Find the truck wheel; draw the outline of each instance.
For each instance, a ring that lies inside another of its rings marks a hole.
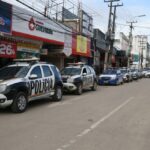
[[[96,91],[97,89],[97,82],[95,80],[92,87],[91,86],[92,91]]]
[[[53,97],[52,96],[53,100],[57,101],[61,101],[62,99],[62,88],[59,86],[58,85],[55,89],[55,93]]]
[[[81,95],[83,91],[83,87],[81,83],[77,85],[76,95],[77,93],[77,95]]]
[[[27,107],[28,100],[27,99],[27,95],[23,92],[19,92],[19,94],[18,92],[16,96],[13,100],[13,104],[12,102],[11,108],[12,112],[17,113],[21,113],[25,111]]]

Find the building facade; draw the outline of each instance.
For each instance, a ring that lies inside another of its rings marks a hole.
[[[127,63],[129,54],[129,38],[123,33],[121,32],[117,34],[116,37],[114,44],[114,46],[116,50],[116,57],[115,55],[116,59],[116,66],[119,67],[127,67]]]
[[[149,52],[148,48],[148,44],[147,46],[148,41],[148,37],[144,35],[138,35],[134,37],[133,40],[133,45],[131,53],[132,54],[133,62],[133,67],[140,68],[146,67],[147,66],[147,62],[148,50]]]

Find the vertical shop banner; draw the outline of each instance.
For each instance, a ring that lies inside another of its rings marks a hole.
[[[5,41],[0,41],[0,57],[5,58],[16,58],[16,53],[17,47],[16,43],[13,43]]]
[[[79,35],[77,36],[73,36],[72,42],[73,40],[72,44],[73,42],[72,47],[72,54],[77,55],[88,57],[91,57],[90,46],[90,39],[89,39],[86,37]]]
[[[12,5],[9,4],[4,2],[0,1],[0,32],[3,33],[7,34],[11,34],[12,30],[11,32],[12,26]]]
[[[82,36],[77,36],[77,52],[80,53],[86,54],[87,52],[87,38]]]
[[[72,54],[72,30],[71,29],[69,29],[70,30],[70,32],[68,32],[66,31],[65,35],[64,35],[65,40],[64,40],[64,50],[63,50],[64,54],[69,57]],[[67,30],[67,29],[66,29]]]

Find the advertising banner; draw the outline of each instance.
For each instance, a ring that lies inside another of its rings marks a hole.
[[[2,1],[0,1],[0,32],[3,33],[7,34],[11,34],[12,24],[12,6],[11,5],[6,3]]]
[[[91,57],[90,46],[90,39],[89,39],[86,37],[79,35],[77,36],[73,36],[72,52],[72,54],[77,55],[88,57]]]
[[[5,58],[16,58],[16,53],[17,47],[16,43],[9,42],[5,41],[0,41],[0,57]]]
[[[86,36],[93,37],[93,19],[89,14],[82,10],[81,13],[81,30],[82,34]]]
[[[40,56],[40,47],[41,46],[32,44],[24,43],[17,43],[17,58],[20,59],[30,58],[35,57],[39,58]]]

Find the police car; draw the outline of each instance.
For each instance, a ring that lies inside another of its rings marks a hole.
[[[76,92],[76,94],[81,95],[83,90],[83,89],[87,88],[91,88],[92,90],[96,90],[97,88],[97,81],[95,72],[93,68],[89,66],[84,64],[85,63],[70,63],[68,67],[65,67],[65,68],[61,70],[62,79],[63,81],[64,91],[69,92]]]
[[[106,69],[99,77],[99,82],[98,80],[100,86],[101,85],[108,84],[111,85],[116,85],[123,84],[123,76],[120,70],[121,69],[110,68],[108,69]]]
[[[27,60],[17,60],[16,62],[1,69],[0,70],[0,107],[12,106],[11,107],[12,111],[15,112],[23,112],[26,110],[28,102],[34,100],[48,97],[52,97],[55,100],[60,101],[62,98],[62,89],[63,85],[62,81],[61,76],[57,67],[51,64],[44,63],[40,63],[39,61],[34,60],[29,60],[25,59]]]

